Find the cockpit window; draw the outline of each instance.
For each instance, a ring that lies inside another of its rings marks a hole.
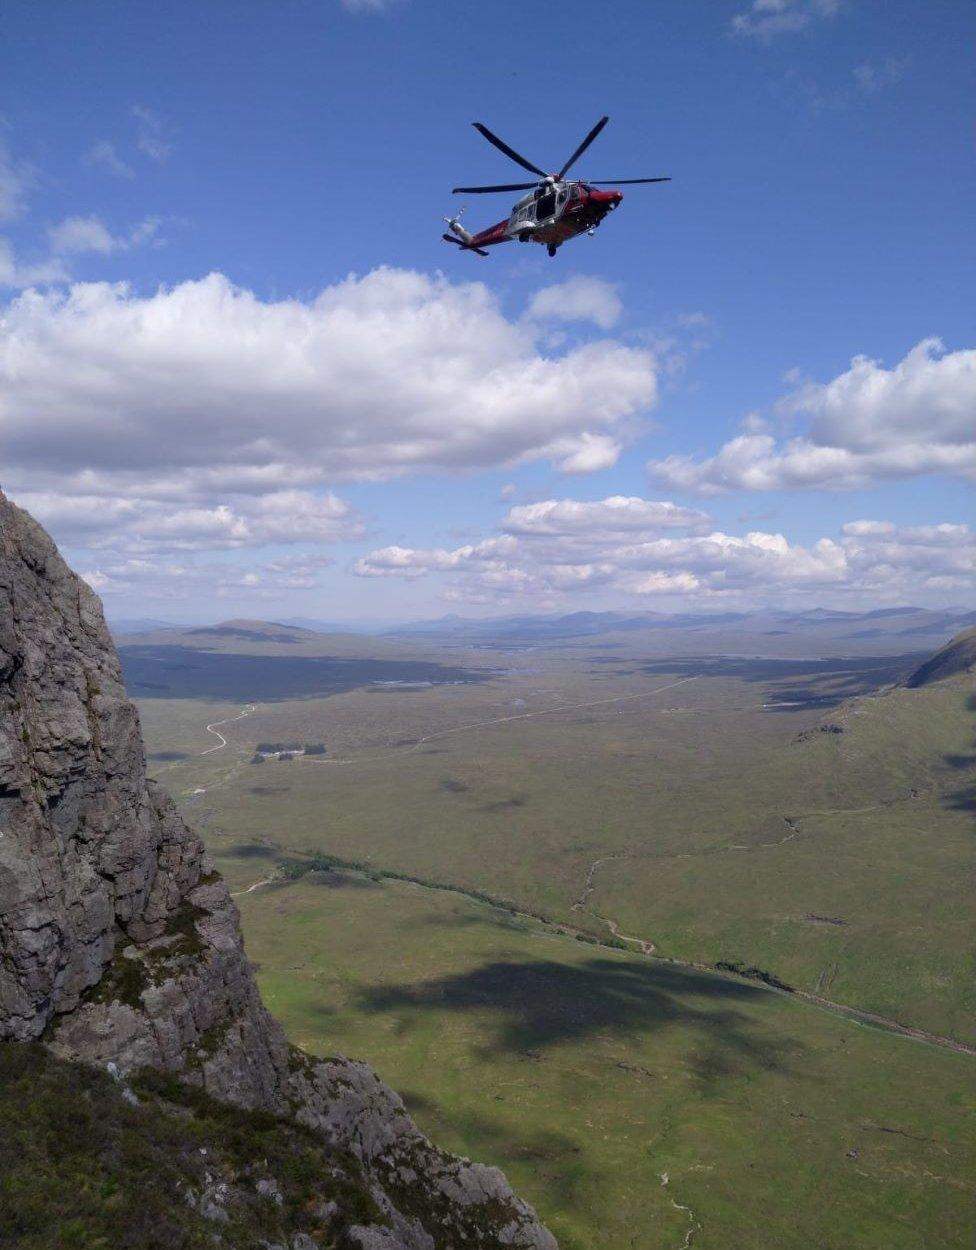
[[[537,203],[537,220],[551,216],[555,210],[555,195],[551,190],[541,196]]]

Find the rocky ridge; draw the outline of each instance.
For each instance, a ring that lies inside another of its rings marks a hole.
[[[555,1240],[497,1170],[442,1153],[419,1132],[398,1098],[366,1065],[341,1058],[317,1061],[289,1047],[280,1027],[263,1007],[244,950],[235,906],[197,836],[186,826],[169,798],[147,777],[137,711],[128,699],[97,595],[70,571],[41,527],[0,493],[0,1040],[41,1041],[59,1058],[108,1067],[121,1079],[149,1068],[177,1075],[182,1083],[238,1108],[289,1118],[356,1160],[378,1213],[365,1224],[341,1208],[329,1214],[321,1242],[302,1232],[303,1246],[346,1245],[364,1250],[452,1250],[501,1247],[556,1250]]]

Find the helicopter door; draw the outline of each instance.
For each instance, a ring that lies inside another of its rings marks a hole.
[[[536,203],[536,220],[541,221],[552,216],[555,211],[555,206],[556,196],[554,191],[549,190],[543,193],[538,199]]]

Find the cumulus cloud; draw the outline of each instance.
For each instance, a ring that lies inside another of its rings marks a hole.
[[[554,320],[566,322],[589,321],[608,331],[618,321],[622,311],[622,305],[615,285],[600,278],[578,275],[560,283],[545,287],[535,293],[527,308],[527,317],[538,320]]]
[[[621,443],[612,436],[586,432],[554,440],[548,449],[548,453],[555,467],[568,474],[584,474],[611,468],[616,464],[622,449]]]
[[[158,218],[146,218],[125,235],[113,235],[101,219],[93,215],[88,216],[70,216],[48,231],[51,248],[56,255],[94,253],[104,255],[127,250],[151,241],[157,233],[160,223]]]
[[[708,525],[710,520],[707,514],[698,510],[679,506],[669,501],[651,501],[636,497],[614,496],[598,501],[585,502],[569,499],[547,501],[517,506],[511,509],[502,523],[502,529],[507,533],[526,537],[583,538],[590,544],[617,543],[624,537],[671,529],[699,529]]]
[[[33,491],[17,492],[16,500],[56,533],[70,535],[72,544],[96,551],[105,548],[117,553],[201,552],[274,544],[335,542],[361,536],[363,522],[347,504],[332,493],[318,494],[309,491],[289,490],[213,503],[205,502],[179,504],[137,495],[109,497],[97,494]]]
[[[570,474],[612,465],[624,443],[641,430],[644,410],[657,399],[653,354],[603,339],[555,352],[543,349],[543,329],[506,317],[485,285],[383,268],[329,287],[311,300],[264,301],[217,275],[140,297],[124,284],[79,284],[46,294],[33,289],[11,300],[0,313],[0,421],[4,488],[38,517],[110,593],[123,593],[145,560],[175,592],[200,586],[208,555],[223,552],[236,564],[246,550],[346,542],[363,535],[363,519],[335,492],[341,480],[380,481],[418,471],[460,471],[543,460]],[[111,249],[117,244],[97,219],[80,219],[58,237],[59,247]],[[278,586],[309,587],[309,573],[277,572]]]
[[[781,443],[768,433],[749,431],[727,442],[714,456],[701,460],[688,456],[674,456],[647,464],[651,480],[668,488],[713,495],[733,490],[854,489],[885,479],[944,472],[976,483],[976,349],[947,352],[938,339],[924,340],[891,370],[866,357],[855,357],[849,369],[826,384],[808,384],[781,402],[781,412],[807,419],[808,431]]]
[[[96,474],[104,490],[184,477],[197,482],[308,485],[344,478],[385,479],[417,469],[466,469],[546,458],[573,472],[604,467],[638,427],[639,414],[656,400],[655,362],[649,352],[608,341],[586,343],[560,355],[545,355],[526,325],[505,319],[488,288],[390,268],[329,287],[314,299],[267,302],[216,274],[141,298],[123,284],[79,284],[58,293],[27,292],[7,305],[0,326],[0,407],[7,472],[55,477],[68,484],[81,473]]]
[[[732,18],[732,29],[735,34],[767,42],[782,34],[797,33],[807,28],[816,21],[834,16],[841,7],[840,0],[754,0],[749,7]]]
[[[400,546],[380,549],[357,561],[353,570],[358,576],[417,579],[435,574],[450,586],[446,597],[465,602],[505,604],[517,600],[552,605],[587,592],[640,601],[664,595],[699,601],[757,603],[867,595],[881,601],[902,599],[907,595],[935,595],[976,589],[976,531],[960,524],[902,528],[890,522],[866,520],[848,523],[838,535],[799,545],[780,534],[755,530],[738,536],[710,527],[709,517],[666,501],[613,497],[600,501],[555,500],[512,508],[501,523],[499,535],[453,549],[418,549]]]

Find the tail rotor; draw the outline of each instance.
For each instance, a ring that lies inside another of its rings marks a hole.
[[[473,235],[460,224],[460,219],[465,212],[466,206],[462,206],[454,216],[443,218],[451,233],[444,233],[442,237],[445,241],[455,244],[463,250],[472,250],[483,256],[489,255],[488,253],[475,245]]]
[[[443,219],[452,233],[465,244],[470,244],[473,237],[460,223],[460,219],[464,215],[467,205],[462,205],[452,217],[444,217]]]

